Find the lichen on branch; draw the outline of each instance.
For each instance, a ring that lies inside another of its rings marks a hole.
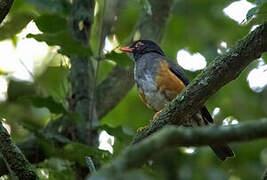
[[[0,24],[1,24],[3,20],[4,20],[10,9],[13,3],[13,0],[0,0]]]
[[[33,180],[37,179],[37,176],[33,170],[30,163],[28,161],[20,150],[11,139],[10,136],[7,131],[4,127],[1,121],[0,123],[0,141],[1,145],[0,148],[0,152],[3,156],[3,158],[8,168],[9,169],[20,179],[24,179]]]

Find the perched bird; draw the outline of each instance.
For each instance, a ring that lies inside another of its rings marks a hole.
[[[131,46],[127,47],[121,47],[120,49],[125,52],[133,53],[135,63],[134,72],[134,78],[136,82],[138,88],[139,94],[142,100],[147,106],[149,108],[156,112],[155,115],[163,109],[166,105],[169,102],[179,94],[189,83],[189,81],[181,67],[173,61],[167,58],[161,48],[157,44],[152,41],[148,40],[139,40],[134,42]],[[190,122],[186,122],[183,126],[201,126],[208,125],[214,122],[214,121],[210,114],[205,106],[200,109],[199,113],[195,114]],[[214,151],[220,160],[224,160],[229,157],[233,157],[234,153],[228,145],[224,144],[209,145]]]

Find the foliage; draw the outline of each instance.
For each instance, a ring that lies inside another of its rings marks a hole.
[[[76,172],[74,167],[83,166],[89,171],[86,162],[86,157],[91,157],[97,169],[103,165],[108,163],[120,153],[130,142],[138,127],[145,126],[154,115],[138,98],[136,86],[131,90],[111,112],[101,119],[97,128],[97,132],[106,131],[116,139],[113,145],[113,154],[81,142],[74,142],[70,140],[74,132],[72,124],[84,125],[84,119],[79,112],[72,111],[72,101],[70,83],[68,78],[71,64],[63,62],[59,57],[61,63],[56,63],[50,58],[55,52],[51,50],[42,63],[42,67],[39,71],[34,73],[32,82],[19,81],[8,76],[9,72],[0,68],[0,77],[8,77],[8,87],[6,100],[0,102],[0,113],[12,130],[11,134],[13,139],[18,143],[32,136],[38,139],[39,145],[45,154],[44,161],[34,164],[41,179],[71,179],[75,179]],[[39,34],[29,33],[25,38],[32,38],[40,42],[44,42],[52,49],[58,49],[56,55],[63,57],[82,57],[93,62],[94,67],[99,66],[96,85],[100,84],[117,64],[122,68],[133,67],[133,62],[129,56],[119,53],[115,45],[111,51],[104,54],[97,51],[106,38],[113,44],[126,45],[136,32],[137,23],[143,11],[152,16],[153,10],[148,0],[142,1],[121,1],[111,22],[103,20],[105,10],[104,5],[107,1],[96,0],[98,10],[95,11],[94,22],[90,36],[90,46],[85,45],[76,39],[70,22],[72,2],[67,0],[16,0],[5,22],[0,28],[0,41],[15,39],[20,32],[26,27],[29,22],[33,21],[39,30]],[[222,10],[233,1],[195,0],[189,1],[176,1],[171,13],[161,45],[165,52],[170,58],[175,59],[178,50],[185,49],[192,53],[198,52],[202,54],[208,62],[214,58],[219,50],[223,52],[230,48],[219,45],[224,41],[229,47],[248,33],[253,26],[266,21],[267,11],[267,0],[249,0],[256,5],[248,11],[243,24],[239,24],[225,15]],[[236,153],[236,158],[223,163],[218,161],[210,149],[203,147],[195,149],[194,153],[190,153],[184,148],[176,148],[157,155],[153,161],[149,162],[140,169],[131,173],[130,178],[151,179],[192,179],[196,180],[207,179],[259,179],[267,165],[267,143],[261,140],[245,144],[232,144],[233,149]],[[263,65],[258,61],[250,65],[241,75],[238,79],[222,88],[217,94],[209,99],[207,106],[211,113],[219,106],[220,112],[214,115],[215,120],[220,123],[227,118],[231,120],[243,121],[262,118],[267,116],[266,104],[267,100],[267,91],[266,87],[257,92],[250,88],[247,77],[251,70]],[[108,27],[106,35],[101,38],[101,26]],[[187,71],[187,74],[191,79],[199,73]],[[60,144],[55,143],[50,139],[59,139],[66,134]],[[49,127],[58,122],[63,123],[55,129]],[[266,53],[262,58],[265,66],[267,61]],[[54,135],[61,132],[60,136]],[[49,136],[43,136],[46,132]]]
[[[264,0],[257,0],[255,1],[256,7],[251,8],[247,13],[246,17],[246,21],[250,23],[251,24],[257,24],[261,23],[265,21],[267,16],[267,8],[265,3],[267,2]]]

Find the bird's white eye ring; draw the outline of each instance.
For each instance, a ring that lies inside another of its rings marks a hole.
[[[135,48],[137,48],[145,44],[141,42],[137,42],[139,43],[136,43]]]

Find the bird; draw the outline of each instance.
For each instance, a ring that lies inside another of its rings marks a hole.
[[[133,54],[134,62],[134,79],[137,85],[138,92],[141,99],[146,105],[150,109],[155,111],[154,119],[166,105],[180,93],[190,82],[185,73],[182,67],[167,57],[161,48],[154,42],[150,40],[138,40],[133,42],[130,46],[122,47],[120,49],[121,51]],[[214,121],[207,108],[204,106],[192,117],[190,121],[184,123],[183,126],[188,127],[202,126],[206,126],[211,125]],[[210,146],[220,160],[224,161],[228,158],[235,156],[233,151],[231,149],[227,144],[212,144]]]

